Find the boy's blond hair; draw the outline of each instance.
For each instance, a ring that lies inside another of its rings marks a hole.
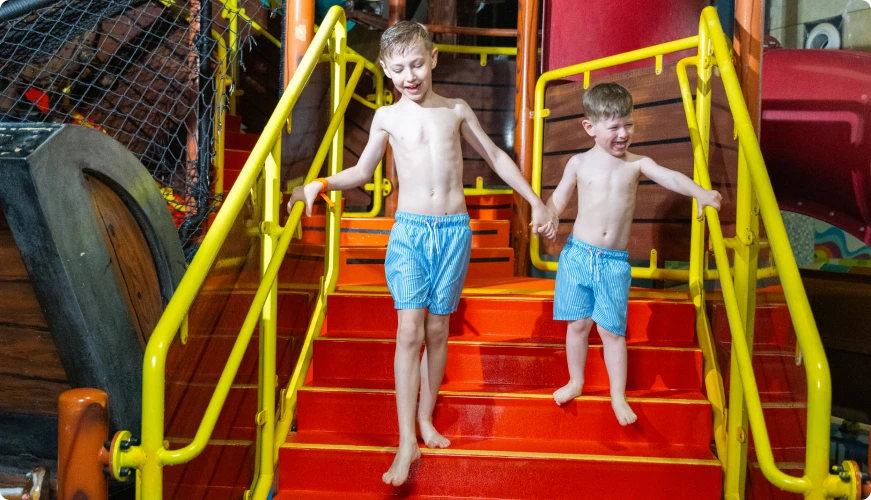
[[[414,21],[401,21],[384,31],[381,38],[380,44],[379,59],[386,63],[385,58],[390,56],[397,52],[404,53],[417,43],[422,43],[427,53],[431,52],[433,48],[433,41],[428,31],[421,23]]]
[[[583,97],[583,102],[586,118],[594,123],[604,119],[622,118],[632,113],[633,109],[633,99],[631,94],[627,89],[616,83],[601,83],[586,91]]]

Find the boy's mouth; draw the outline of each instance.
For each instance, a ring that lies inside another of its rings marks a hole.
[[[406,85],[405,88],[409,93],[416,93],[419,91],[421,84],[417,84],[415,85]]]

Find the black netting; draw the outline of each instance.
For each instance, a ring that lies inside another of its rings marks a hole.
[[[26,0],[10,0],[0,11],[0,121],[20,121],[77,123],[101,130],[127,146],[149,170],[167,198],[187,253],[194,249],[217,202],[212,190],[216,106],[227,108],[226,92],[221,100],[214,77],[219,68],[216,34],[228,41],[230,21],[221,17],[221,4],[191,0],[94,0],[30,1],[39,7],[8,20],[10,4],[25,5]],[[239,40],[250,40],[249,25],[242,18],[238,19]],[[244,5],[249,16],[256,16],[261,3],[254,1]],[[238,15],[235,10],[224,12],[231,18]]]

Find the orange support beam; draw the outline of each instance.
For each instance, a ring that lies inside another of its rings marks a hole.
[[[765,2],[761,0],[736,0],[735,11],[736,20],[734,38],[734,48],[738,58],[737,70],[747,106],[754,128],[759,136],[761,113],[761,87],[762,53],[764,30],[764,14]]]
[[[58,499],[63,500],[83,499],[94,500],[108,500],[108,487],[102,464],[97,458],[105,451],[103,447],[108,435],[108,426],[107,393],[96,389],[82,388],[65,391],[59,398],[58,449]]]
[[[284,43],[284,86],[288,84],[298,65],[310,44],[313,37],[314,25],[314,0],[292,0],[287,3],[286,21],[286,35]]]
[[[519,0],[518,9],[516,75],[515,132],[515,159],[528,183],[531,179],[533,139],[533,125],[532,112],[534,108],[534,91],[535,87],[538,40],[539,2],[535,0]],[[515,251],[515,276],[526,276],[529,271],[529,232],[528,227],[531,217],[530,206],[522,197],[515,193],[513,206],[514,214],[512,218],[511,244]]]

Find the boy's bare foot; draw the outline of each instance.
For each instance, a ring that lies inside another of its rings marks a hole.
[[[578,397],[582,394],[583,382],[579,382],[571,380],[564,386],[553,393],[553,398],[558,405],[562,405]]]
[[[418,419],[418,424],[422,438],[428,448],[446,448],[450,446],[450,441],[439,433],[434,427],[431,422]]]
[[[394,486],[400,486],[405,483],[408,477],[410,467],[412,463],[421,457],[421,452],[416,442],[406,446],[401,444],[392,464],[389,470],[383,474],[382,479],[384,483]]]
[[[637,417],[628,404],[625,398],[612,398],[612,407],[619,423],[624,426],[634,423],[637,419]]]

